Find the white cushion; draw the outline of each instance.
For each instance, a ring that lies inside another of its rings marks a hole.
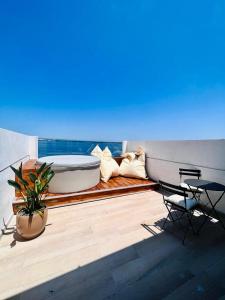
[[[128,177],[135,178],[147,179],[147,176],[145,168],[145,154],[143,150],[139,148],[137,152],[133,152],[125,153],[123,156],[124,158],[121,163],[119,169],[119,174],[122,176]]]
[[[185,207],[185,202],[184,197],[176,194],[169,196],[165,196],[164,199],[177,205],[187,209],[188,210],[189,210],[195,206],[197,205],[197,200],[193,198],[186,198],[186,205]]]
[[[135,159],[136,157],[135,153],[133,152],[127,152],[123,154],[122,157],[125,158],[129,159],[130,161]]]
[[[106,182],[112,177],[118,176],[119,174],[119,166],[117,162],[113,159],[112,154],[109,148],[107,147],[102,151],[100,147],[98,145],[93,149],[94,150],[90,153],[94,156],[98,157],[101,161],[100,165],[101,179],[102,181]]]
[[[115,177],[119,175],[119,166],[117,162],[113,159],[112,154],[108,147],[107,147],[103,150],[102,154],[104,154],[101,157],[101,162],[100,166],[101,176],[102,181],[107,182],[111,177]]]
[[[105,157],[103,158],[107,158],[111,159],[112,158],[112,154],[109,148],[107,147],[109,146],[105,147],[106,148],[102,151],[102,155]]]
[[[106,182],[112,177],[118,176],[119,174],[119,166],[117,162],[113,159],[112,154],[108,147],[107,147],[102,151],[98,145],[93,149],[94,150],[90,153],[94,156],[98,157],[101,161],[100,165],[101,179],[102,181]]]
[[[100,160],[102,155],[103,155],[103,153],[102,149],[98,146],[100,145],[96,145],[94,149],[92,150],[91,155],[92,155],[99,158]]]
[[[189,185],[185,183],[181,183],[180,186],[187,189],[188,190],[196,192],[195,191],[203,192],[203,190],[199,188],[193,186],[189,186]]]

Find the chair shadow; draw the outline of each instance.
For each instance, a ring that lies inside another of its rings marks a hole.
[[[154,224],[141,224],[142,227],[148,231],[153,235],[157,235],[159,233],[153,228],[157,228],[161,232],[165,232],[169,234],[171,234],[178,239],[182,241],[182,239],[184,232],[187,228],[189,226],[188,219],[184,217],[179,221],[173,222],[171,218],[166,219],[168,218],[163,217],[155,222]],[[186,240],[191,242],[198,241],[196,240],[202,237],[200,236],[205,237],[206,234],[207,236],[207,231],[210,229],[214,230],[216,228],[215,227],[222,230],[221,225],[214,221],[213,217],[208,217],[207,220],[204,225],[201,229],[199,233],[198,234],[198,229],[200,228],[202,224],[205,220],[206,216],[200,212],[202,211],[196,211],[196,212],[193,216],[193,223],[195,231],[195,233],[193,233],[191,229],[187,236]],[[175,219],[179,216],[179,212],[175,211],[171,212],[171,214],[174,219]]]

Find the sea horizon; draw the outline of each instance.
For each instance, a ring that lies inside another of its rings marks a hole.
[[[103,150],[105,149],[104,148],[108,146],[114,157],[116,156],[120,156],[122,152],[122,142],[114,142],[92,141],[87,141],[64,139],[55,139],[43,138],[39,138],[38,141],[38,155],[39,159],[41,157],[55,155],[90,155],[95,146],[98,145]]]

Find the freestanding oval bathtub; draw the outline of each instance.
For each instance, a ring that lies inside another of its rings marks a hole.
[[[71,193],[80,191],[85,190],[91,188],[99,183],[100,179],[100,160],[94,156],[78,155],[58,155],[56,156],[52,156],[42,157],[37,160],[36,164],[40,165],[44,163],[53,163],[52,168],[55,173],[55,175],[49,185],[49,193]]]

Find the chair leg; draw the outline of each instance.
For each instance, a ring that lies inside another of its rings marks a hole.
[[[174,224],[175,220],[172,215],[171,210],[172,212],[172,205],[169,210],[169,208],[167,204],[166,203],[166,207],[168,211],[168,215],[171,219]]]
[[[178,219],[176,219],[179,223],[180,226],[183,227],[183,225],[181,221],[181,220],[185,213],[186,212],[182,211],[180,216],[177,215],[177,212],[175,212],[176,218]]]
[[[168,205],[166,202],[165,205],[168,211],[168,214],[164,222],[162,227],[164,230],[165,226],[165,225],[168,221],[170,216],[170,220],[171,219],[173,224],[178,228],[177,223],[176,225],[177,220],[182,228],[182,225],[180,221],[181,218],[182,218],[185,213],[185,211],[182,212],[182,216],[180,217],[177,217],[176,211],[175,210],[176,218],[175,220],[171,212],[172,210],[172,206],[168,206]]]
[[[184,246],[184,242],[186,238],[188,233],[190,231],[190,227],[191,228],[194,235],[196,234],[196,232],[193,225],[192,220],[193,216],[193,212],[187,212],[187,217],[189,225],[186,230],[183,238],[182,243]]]
[[[169,214],[168,212],[167,216],[164,221],[162,227],[162,229],[164,229],[167,222],[168,220]]]
[[[185,240],[191,228],[194,235],[196,234],[196,232],[193,225],[192,221],[193,215],[193,211],[182,211],[182,212],[181,216],[177,216],[177,215],[176,211],[175,214],[177,218],[175,220],[171,212],[172,208],[171,206],[170,208],[166,202],[165,205],[168,211],[168,214],[165,220],[164,221],[162,228],[164,229],[166,224],[169,220],[169,218],[171,219],[174,225],[176,225],[176,221],[178,221],[180,225],[180,229],[181,228],[183,232],[184,230],[184,235],[182,241],[183,246],[185,241]],[[180,219],[185,215],[187,216],[188,224],[185,229],[183,224],[180,221]]]
[[[202,213],[200,214],[204,217],[204,221],[200,224],[200,227],[198,223],[197,226],[198,228],[196,230],[196,235],[200,235],[199,234],[202,228],[209,219],[209,216],[204,211],[200,205],[199,205],[196,210],[200,213]]]
[[[190,227],[191,226],[186,226],[186,231],[185,229],[184,235],[182,241],[183,246],[184,244],[184,242],[187,236],[190,229]],[[190,225],[190,221],[188,213],[187,212],[187,216],[189,224]]]
[[[187,215],[190,227],[192,228],[193,234],[196,234],[196,232],[193,225],[192,220],[193,216],[193,212],[189,213],[187,213]]]
[[[188,226],[185,232],[182,240],[182,244],[184,245],[184,242],[190,229],[189,228]]]
[[[217,212],[215,208],[215,206],[211,206],[213,207],[211,211],[212,213],[213,211],[213,213],[217,219],[224,230],[225,230],[225,226],[222,220]]]
[[[167,207],[168,213],[166,219],[165,219],[163,224],[162,227],[164,229],[166,224],[168,221],[168,220],[170,216],[173,222],[174,222],[171,212],[171,207],[170,210],[168,206],[165,202],[166,209]]]

